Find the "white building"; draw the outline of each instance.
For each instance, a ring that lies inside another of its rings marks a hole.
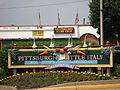
[[[36,25],[25,25],[21,26],[0,26],[0,38],[1,44],[2,46],[2,41],[6,40],[17,39],[30,39],[34,38],[41,39],[56,38],[59,38],[57,39],[62,38],[60,39],[65,38],[71,38],[69,37],[80,39],[80,41],[84,40],[86,37],[86,40],[90,40],[91,42],[91,40],[96,42],[99,43],[99,39],[98,41],[99,35],[97,33],[97,29],[94,29],[92,26],[88,25],[58,25],[60,26],[56,25],[43,25],[40,27],[39,27]]]

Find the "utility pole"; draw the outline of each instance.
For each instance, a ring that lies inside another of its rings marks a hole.
[[[103,45],[103,0],[100,0],[100,45]]]
[[[100,0],[100,45],[104,45],[103,44],[103,2],[104,1]],[[97,70],[98,68],[98,74],[102,74],[103,72],[102,67],[98,67]],[[102,47],[103,46],[101,46],[101,47]]]
[[[104,44],[103,37],[104,37],[103,32],[103,0],[100,0],[100,44],[103,45]],[[106,68],[107,70],[106,69],[107,75],[110,75],[110,68],[109,67]],[[103,71],[101,67],[98,67],[98,72],[100,69],[101,73],[102,75],[103,73]]]

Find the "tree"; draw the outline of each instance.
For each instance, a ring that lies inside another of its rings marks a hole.
[[[116,38],[116,34],[118,34],[119,38],[118,36],[118,41],[120,38],[120,0],[103,0],[103,11],[102,9],[103,13],[103,32],[104,40],[105,42],[109,40],[110,42],[110,38],[116,39],[114,38]],[[98,28],[98,33],[100,33],[100,0],[91,0],[90,4],[89,2],[90,13],[89,17],[91,25],[95,28]]]
[[[12,74],[11,69],[8,69],[8,54],[7,49],[3,48],[1,49],[0,50],[0,79],[4,78]]]

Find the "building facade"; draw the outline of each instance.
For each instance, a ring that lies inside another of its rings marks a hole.
[[[18,40],[24,40],[35,39],[33,38],[38,39],[48,39],[52,38],[59,39],[65,39],[70,38],[77,39],[81,42],[85,40],[87,40],[93,42],[93,41],[99,44],[99,35],[97,33],[97,29],[95,29],[90,25],[58,25],[60,26],[56,25],[45,25],[38,27],[40,26],[34,25],[25,25],[21,26],[0,26],[0,46],[2,46],[7,42],[13,40],[11,41]]]

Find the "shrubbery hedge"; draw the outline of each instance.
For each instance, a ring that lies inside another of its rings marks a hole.
[[[27,42],[13,42],[5,46],[14,46],[15,43],[16,45],[17,46],[32,46],[33,44],[34,43],[29,41]],[[43,46],[44,45],[49,46],[50,45],[50,41],[36,41],[36,45],[39,46]],[[54,42],[55,46],[67,46],[68,42],[66,41],[61,41],[63,42],[57,41]],[[77,41],[73,41],[73,45],[83,45],[83,42]],[[94,42],[92,42],[91,45],[96,45],[96,43]],[[87,41],[87,45],[89,42],[90,41]]]
[[[113,70],[113,74],[116,75],[120,75],[120,64],[115,64]]]

